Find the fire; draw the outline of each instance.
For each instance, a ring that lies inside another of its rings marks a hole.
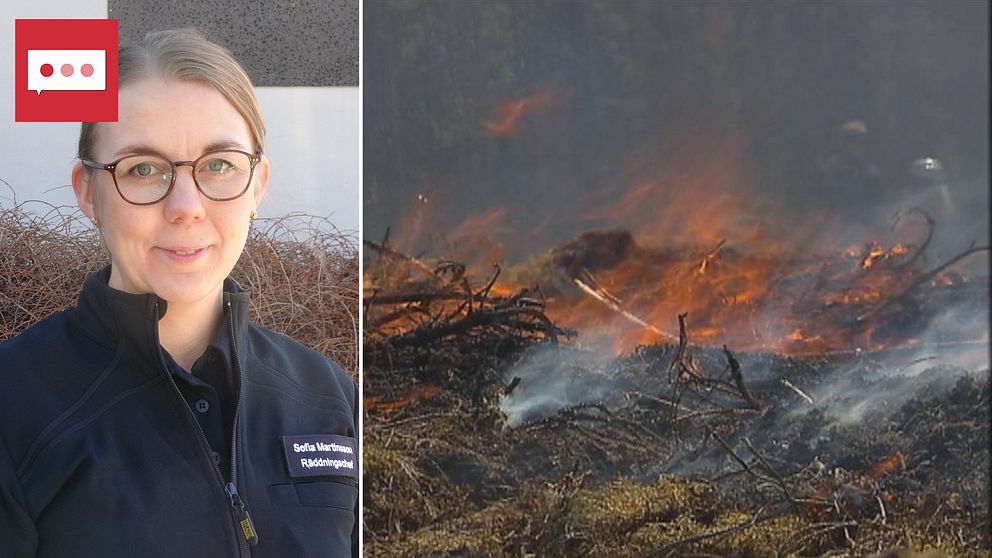
[[[832,478],[828,478],[819,483],[810,495],[809,514],[816,518],[824,519],[832,509],[850,511],[859,500],[865,500],[864,495],[875,495],[887,502],[891,502],[896,496],[890,492],[879,491],[878,481],[890,475],[898,469],[905,467],[906,456],[901,452],[897,451],[873,464],[865,471],[849,471],[839,468],[835,469]]]
[[[562,102],[564,95],[562,91],[554,88],[542,88],[530,95],[515,99],[508,100],[500,103],[493,108],[490,119],[483,119],[481,123],[487,134],[495,137],[506,138],[518,135],[520,121],[529,114],[554,107]]]
[[[759,199],[751,187],[756,181],[748,159],[746,137],[739,135],[730,135],[714,141],[712,133],[700,132],[697,136],[685,138],[678,146],[647,146],[631,156],[631,170],[619,176],[617,184],[607,185],[602,191],[586,200],[588,208],[580,217],[594,228],[622,227],[630,231],[643,245],[674,247],[689,245],[708,249],[700,255],[700,262],[712,251],[716,257],[728,245],[759,242],[766,248],[779,249],[770,239],[767,215],[776,211],[769,201]],[[659,158],[664,160],[663,167],[657,168]],[[660,149],[666,151],[663,158],[659,153]]]
[[[861,268],[866,270],[880,262],[895,260],[905,255],[909,252],[909,248],[902,244],[898,244],[889,249],[885,249],[881,244],[876,241],[871,243],[867,248],[861,262]]]
[[[641,244],[632,234],[621,231],[591,233],[498,274],[491,266],[502,259],[502,245],[492,242],[493,233],[508,230],[509,207],[488,210],[449,230],[446,245],[459,248],[450,258],[467,265],[438,279],[426,264],[421,264],[423,280],[448,281],[470,279],[475,290],[498,275],[498,280],[487,291],[490,295],[510,297],[522,289],[539,286],[548,317],[561,326],[578,331],[580,344],[616,355],[628,354],[639,345],[673,342],[678,332],[676,316],[687,312],[690,338],[693,344],[718,346],[727,344],[741,351],[769,351],[785,354],[819,354],[909,345],[921,333],[912,322],[897,320],[888,325],[875,314],[878,309],[917,284],[946,285],[945,276],[956,277],[951,269],[927,282],[921,271],[905,265],[914,251],[899,243],[888,247],[877,241],[860,250],[812,256],[750,238],[751,245],[721,238],[701,250],[690,247],[654,248]],[[436,310],[405,308],[414,320],[391,322],[398,333]],[[373,292],[367,273],[366,294]],[[964,284],[961,279],[950,279],[952,284]],[[460,302],[453,300],[446,314]]]
[[[866,227],[841,227],[820,214],[789,211],[778,200],[758,195],[756,173],[750,168],[747,138],[740,135],[717,136],[703,126],[697,136],[683,138],[679,145],[648,145],[630,156],[630,168],[618,172],[616,183],[577,201],[590,232],[550,250],[532,254],[530,259],[512,266],[505,265],[506,252],[519,252],[529,239],[512,223],[518,209],[507,205],[488,208],[452,227],[431,227],[438,241],[428,240],[426,244],[442,248],[441,258],[463,264],[456,279],[470,279],[474,290],[499,276],[487,293],[507,297],[538,285],[547,314],[556,324],[579,332],[579,343],[618,355],[629,353],[638,345],[670,342],[678,336],[677,315],[687,313],[691,343],[712,346],[728,345],[739,351],[770,351],[785,354],[819,354],[903,346],[920,335],[927,322],[880,310],[899,310],[901,298],[918,288],[953,287],[969,283],[966,276],[949,266],[927,276],[916,261],[931,236],[913,233],[915,245],[903,242],[915,222],[904,220],[889,236],[843,248]],[[561,93],[547,89],[501,104],[484,126],[496,135],[516,133],[518,121],[530,111],[558,103]],[[419,236],[433,206],[418,201],[410,210],[406,226]],[[419,266],[422,281],[455,281],[451,273],[431,278],[432,268],[444,259]],[[432,315],[428,308],[406,308],[400,311]],[[426,239],[415,237],[405,243],[423,247]],[[375,282],[366,281],[366,295],[377,291]],[[913,210],[929,225],[932,221],[920,210]],[[499,273],[492,269],[496,263],[505,264]]]
[[[672,341],[677,331],[675,316],[687,312],[692,343],[718,346],[725,343],[739,350],[772,351],[784,354],[825,353],[855,349],[876,350],[897,344],[905,346],[919,333],[911,328],[879,330],[871,312],[918,283],[923,273],[904,266],[912,251],[904,245],[871,244],[866,251],[813,257],[793,254],[776,245],[767,253],[756,253],[722,239],[707,250],[646,248],[636,241],[616,242],[614,234],[586,235],[557,249],[560,255],[550,258],[561,263],[558,273],[570,274],[578,289],[548,288],[548,315],[559,324],[579,331],[581,343],[604,348],[617,355],[631,352],[637,345]],[[546,279],[554,275],[546,270],[533,274]],[[607,263],[596,267],[603,257]]]
[[[902,453],[897,451],[893,454],[872,465],[866,473],[868,479],[877,480],[888,475],[898,468],[905,466],[905,457]]]
[[[363,409],[367,412],[376,412],[386,414],[392,413],[413,404],[429,400],[434,398],[440,394],[441,390],[439,386],[432,384],[426,384],[415,388],[405,396],[393,400],[381,401],[376,397],[365,397],[363,401]]]
[[[510,209],[507,205],[490,209],[468,218],[443,234],[444,243],[458,255],[456,259],[465,265],[469,276],[481,277],[488,275],[493,264],[504,260],[504,250],[498,239],[509,233],[510,228],[506,223]]]

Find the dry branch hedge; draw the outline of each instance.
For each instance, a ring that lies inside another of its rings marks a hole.
[[[231,274],[251,295],[251,321],[286,335],[334,359],[357,380],[359,315],[358,250],[355,235],[337,230],[326,218],[297,214],[275,219],[258,219],[252,226],[244,253]],[[86,277],[106,265],[109,259],[98,233],[75,208],[58,207],[39,202],[28,202],[0,208],[0,341],[11,337],[56,311],[74,305]]]

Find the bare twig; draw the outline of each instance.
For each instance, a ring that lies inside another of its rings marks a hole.
[[[787,500],[794,506],[796,502],[791,490],[782,477],[777,471],[758,450],[754,447],[749,438],[745,436],[743,440],[745,444],[751,452],[761,463],[769,474],[771,474],[775,481],[782,491]]]
[[[572,277],[573,283],[586,293],[615,311],[622,316],[630,321],[647,329],[665,338],[675,340],[674,336],[649,323],[625,309],[620,304],[619,299],[604,290],[600,288],[594,288],[588,285],[578,278]]]
[[[895,230],[901,220],[908,215],[914,213],[920,215],[924,218],[927,225],[927,236],[911,257],[898,266],[900,269],[909,268],[926,250],[930,244],[934,235],[936,223],[929,213],[917,206],[913,206],[896,214],[893,220],[892,230]]]
[[[671,373],[678,367],[685,367],[684,362],[688,345],[688,338],[685,320],[687,313],[678,313],[679,332],[678,343],[676,352],[671,361],[668,368],[668,378],[670,384],[678,378]]]
[[[368,247],[380,252],[380,253],[411,264],[426,275],[435,279],[440,280],[435,271],[420,260],[412,256],[407,255],[397,251],[389,247],[384,244],[380,244],[364,238],[363,244]]]
[[[814,405],[814,400],[807,394],[788,380],[782,377],[780,380],[781,383],[792,390],[809,403],[809,404]]]

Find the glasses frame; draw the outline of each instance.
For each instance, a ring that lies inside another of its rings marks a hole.
[[[152,155],[169,162],[171,169],[171,179],[168,189],[159,199],[151,202],[135,202],[127,199],[121,191],[116,175],[117,165],[123,160],[141,155],[128,155],[110,163],[100,163],[85,159],[80,159],[81,163],[90,168],[107,171],[111,173],[117,192],[124,201],[133,205],[144,206],[156,204],[168,197],[175,185],[178,167],[187,166],[191,167],[191,175],[195,185],[200,194],[213,201],[230,201],[245,195],[252,181],[255,168],[262,158],[260,151],[253,154],[237,149],[220,149],[205,153],[195,160],[189,161],[169,161],[166,157],[159,155]],[[203,159],[219,153],[238,153],[247,156],[250,162],[250,170],[248,179],[242,191],[235,196],[223,198],[216,198],[204,192],[197,180],[195,171],[199,162]]]

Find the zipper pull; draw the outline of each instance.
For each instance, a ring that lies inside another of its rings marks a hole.
[[[252,547],[258,544],[258,538],[250,516],[246,508],[244,503],[238,494],[236,486],[232,483],[225,484],[225,491],[229,498],[234,509],[245,538]]]

